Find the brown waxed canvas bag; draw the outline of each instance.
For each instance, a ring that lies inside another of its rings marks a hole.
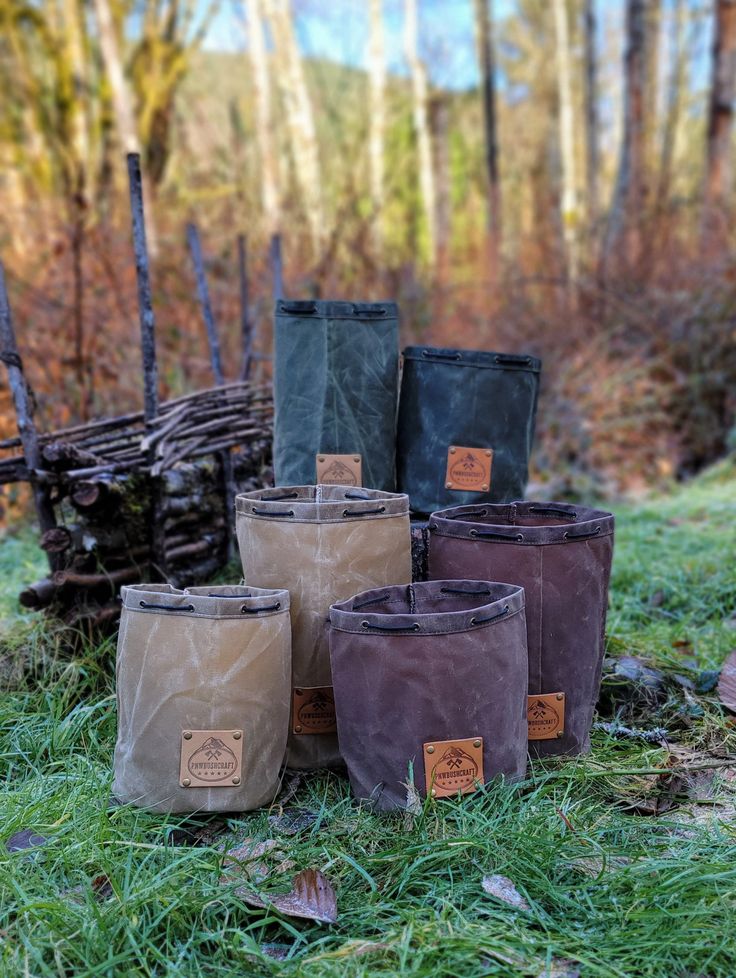
[[[517,586],[473,580],[448,580],[370,590],[334,605],[330,611],[330,646],[340,746],[355,795],[381,810],[407,807],[416,796],[405,784],[412,778],[417,795],[452,796],[470,791],[499,774],[515,780],[524,776],[527,756],[526,702],[527,690],[527,647],[523,589]]]
[[[434,579],[459,576],[504,580],[525,588],[529,653],[529,691],[528,710],[530,753],[534,756],[587,753],[593,715],[599,692],[605,640],[605,625],[613,548],[614,516],[607,512],[561,503],[517,502],[505,505],[481,505],[456,507],[435,512],[430,519],[429,578]]]
[[[259,586],[287,588],[291,597],[292,635],[292,711],[290,723],[287,762],[292,768],[309,769],[341,763],[337,739],[328,642],[329,605],[368,588],[409,582],[411,578],[411,555],[408,496],[345,486],[319,485],[276,488],[236,496],[236,528],[245,581]]]
[[[113,795],[121,802],[135,804],[159,812],[244,811],[269,803],[277,793],[288,728],[290,680],[290,633],[289,596],[286,591],[218,585],[179,590],[169,585],[141,584],[122,588],[122,609],[116,665],[118,733],[115,749]]]

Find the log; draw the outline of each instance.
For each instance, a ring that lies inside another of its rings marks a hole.
[[[57,594],[58,588],[50,577],[46,577],[32,584],[25,587],[19,594],[19,601],[22,606],[34,610],[39,610],[52,604]]]
[[[72,534],[66,526],[57,526],[45,531],[42,535],[40,541],[40,547],[48,553],[60,553],[69,549],[72,544]]]
[[[53,575],[52,579],[55,586],[59,588],[71,586],[82,589],[91,589],[108,585],[117,585],[137,581],[141,575],[140,567],[128,566],[106,573],[80,573],[70,569],[57,571]]]
[[[53,467],[63,470],[86,467],[97,466],[103,463],[104,459],[71,443],[56,440],[51,442],[43,447],[41,452],[43,460]]]
[[[212,538],[205,537],[197,541],[184,544],[180,546],[174,547],[165,551],[165,559],[167,563],[172,563],[183,559],[212,551],[213,547],[224,544],[224,538],[219,541]]]
[[[121,502],[123,491],[119,481],[101,476],[95,480],[81,480],[73,484],[70,495],[72,503],[78,511],[85,511],[104,504],[106,509]]]

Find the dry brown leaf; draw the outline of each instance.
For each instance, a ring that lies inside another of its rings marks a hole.
[[[583,857],[572,860],[569,865],[574,869],[578,870],[594,878],[601,876],[605,872],[613,872],[630,864],[631,860],[625,857],[613,857],[592,856],[588,857]]]
[[[48,839],[40,835],[29,829],[23,829],[16,833],[6,840],[5,844],[7,851],[11,853],[41,847],[47,843]]]
[[[318,814],[309,810],[296,808],[294,809],[286,809],[277,815],[271,815],[268,817],[269,825],[274,829],[282,834],[290,836],[295,835],[299,832],[310,827],[317,821]]]
[[[488,894],[496,898],[517,909],[525,910],[530,910],[530,906],[526,899],[520,894],[513,883],[509,878],[499,874],[484,876],[482,880],[482,889]]]
[[[723,665],[717,688],[720,701],[724,706],[732,712],[736,712],[736,650],[733,650],[729,655]]]
[[[335,891],[327,878],[319,870],[307,869],[297,874],[292,880],[292,888],[289,893],[264,896],[241,887],[235,891],[244,901],[253,906],[264,908],[271,907],[287,915],[327,923],[336,922],[338,915]]]
[[[226,851],[222,866],[235,868],[251,880],[261,882],[273,875],[278,875],[289,871],[295,867],[295,863],[287,858],[279,843],[275,840],[269,839],[258,842],[251,838],[246,838],[237,846]],[[230,883],[234,877],[230,874],[222,877],[221,882]],[[276,866],[270,865],[265,859],[280,860]]]

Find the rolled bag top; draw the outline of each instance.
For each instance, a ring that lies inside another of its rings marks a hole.
[[[415,635],[450,634],[488,626],[508,619],[524,611],[525,603],[524,589],[518,585],[472,580],[426,582],[367,590],[331,606],[329,614],[331,627],[341,631],[366,634]],[[453,606],[466,605],[454,611]]]
[[[233,585],[216,585],[179,589],[167,584],[139,584],[121,587],[122,607],[131,612],[162,614],[169,613],[178,617],[247,619],[262,618],[290,611],[290,593],[283,589],[270,589]]]
[[[303,485],[299,486],[287,486],[238,494],[235,500],[236,515],[265,520],[280,520],[298,523],[334,523],[375,518],[388,518],[409,515],[409,498],[407,494],[355,487],[330,485]]]
[[[452,507],[436,511],[430,515],[429,530],[434,535],[491,542],[498,544],[526,545],[531,546],[569,544],[612,535],[614,531],[615,518],[610,512],[565,503],[516,501],[508,504],[480,504]]]
[[[311,316],[324,319],[396,319],[398,315],[398,305],[392,301],[371,303],[365,302],[325,300],[298,300],[278,299],[275,304],[275,317],[292,317],[307,318]]]
[[[490,351],[483,351],[448,348],[439,348],[420,346],[409,346],[404,349],[403,354],[404,359],[428,363],[443,363],[460,366],[471,366],[486,369],[528,371],[534,373],[540,373],[543,361],[530,355],[522,354],[512,354]]]

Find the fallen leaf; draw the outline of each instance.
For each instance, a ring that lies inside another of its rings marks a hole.
[[[91,884],[92,892],[99,901],[103,901],[114,896],[114,890],[111,882],[108,876],[104,874],[100,874],[93,878]]]
[[[284,810],[279,815],[270,815],[268,818],[269,825],[277,831],[285,835],[292,836],[312,826],[317,820],[317,814],[306,809],[300,809],[296,808]]]
[[[733,650],[726,659],[723,665],[717,687],[718,695],[721,703],[732,712],[736,712],[736,650]]]
[[[279,875],[294,868],[296,863],[288,859],[276,840],[269,839],[258,842],[251,838],[247,838],[238,845],[226,851],[223,862],[223,866],[237,868],[238,872],[243,873],[249,880],[261,882],[274,875]],[[221,877],[221,882],[226,883],[232,882],[233,877],[231,873]],[[266,857],[280,861],[276,866],[271,865],[266,861]]]
[[[201,825],[182,825],[172,828],[167,835],[167,842],[174,846],[182,846],[205,847],[214,845],[221,834],[228,829],[228,824],[224,819],[214,818]]]
[[[291,891],[287,894],[261,895],[244,888],[239,888],[234,891],[248,904],[265,909],[271,907],[287,915],[327,923],[336,922],[338,915],[335,891],[327,878],[319,870],[305,869],[293,878]]]
[[[557,958],[553,958],[549,965],[540,972],[537,978],[580,978],[581,973],[576,963],[569,959]]]
[[[530,906],[526,899],[520,894],[511,880],[503,875],[496,874],[492,875],[484,876],[482,880],[482,889],[488,894],[500,900],[517,909],[530,910]]]
[[[298,771],[294,771],[287,775],[284,780],[280,795],[277,801],[282,808],[296,795],[304,779],[304,774]]]
[[[627,799],[623,801],[623,809],[632,814],[656,816],[660,815],[674,807],[678,804],[677,797],[685,792],[686,787],[684,778],[678,774],[663,773],[655,776],[652,782],[653,793],[642,799]]]
[[[43,846],[49,840],[29,829],[23,829],[11,836],[5,843],[8,852],[16,852]]]

